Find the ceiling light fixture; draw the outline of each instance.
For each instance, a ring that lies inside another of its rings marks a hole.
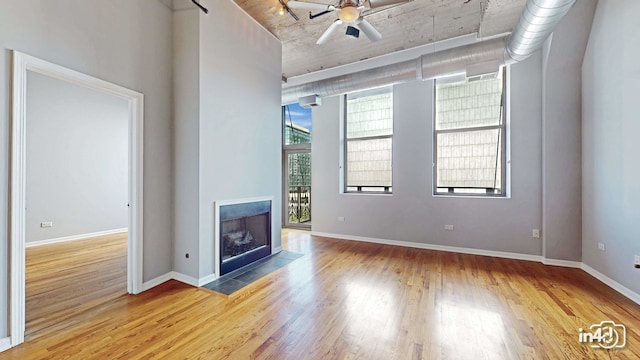
[[[344,22],[350,23],[353,22],[360,17],[360,12],[356,6],[346,6],[338,10],[338,18]]]
[[[279,15],[281,15],[281,16],[285,14],[286,11],[284,6],[281,6],[279,10]]]

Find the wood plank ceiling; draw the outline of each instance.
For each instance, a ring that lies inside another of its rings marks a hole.
[[[280,15],[281,3],[277,0],[235,0],[240,7],[283,42],[283,76],[288,78],[354,62],[459,36],[476,33],[484,37],[511,31],[522,11],[526,0],[414,0],[399,4],[376,8],[366,12],[366,18],[383,36],[380,41],[370,42],[363,33],[357,40],[345,35],[346,24],[334,32],[326,44],[316,46],[316,41],[337,17],[337,13],[330,13],[313,19],[309,19],[309,11],[293,10],[299,18],[298,22],[289,14]],[[313,2],[336,5],[339,3],[329,0],[309,0]]]

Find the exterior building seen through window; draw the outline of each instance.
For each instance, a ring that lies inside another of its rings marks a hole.
[[[297,104],[284,105],[282,109],[283,125],[283,160],[284,170],[283,179],[286,190],[283,203],[285,216],[284,221],[284,226],[310,228],[311,222],[311,173],[312,169],[311,158],[312,118],[312,112],[310,108],[304,108]]]
[[[303,108],[298,103],[283,106],[284,133],[283,136],[284,145],[311,143],[311,136],[312,124],[311,119],[312,117],[310,108]]]

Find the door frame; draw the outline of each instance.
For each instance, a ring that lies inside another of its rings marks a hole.
[[[129,109],[128,122],[128,196],[129,206],[128,223],[127,290],[131,295],[142,292],[143,278],[143,121],[144,96],[140,93],[106,81],[64,67],[14,50],[12,56],[11,151],[10,182],[10,309],[9,328],[12,347],[24,342],[25,328],[26,274],[26,135],[27,75],[29,71],[118,97],[127,101]]]
[[[283,227],[290,228],[296,228],[300,229],[311,230],[313,219],[311,217],[311,224],[289,223],[289,190],[290,186],[289,181],[289,174],[288,161],[289,155],[307,153],[311,155],[311,143],[306,143],[304,144],[299,144],[287,145],[284,147],[282,164],[283,172],[283,202],[282,206],[283,214]],[[313,214],[311,207],[310,209],[311,214]]]

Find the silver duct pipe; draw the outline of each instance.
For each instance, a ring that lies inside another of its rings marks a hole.
[[[425,80],[447,75],[468,72],[475,67],[493,68],[497,70],[500,66],[523,60],[538,50],[576,0],[527,0],[525,8],[510,37],[498,38],[432,53],[425,54],[414,60],[410,60],[300,85],[282,88],[282,104],[295,103],[301,97],[312,95],[328,96],[389,85],[393,85],[418,79]]]
[[[528,0],[522,14],[513,30],[507,47],[507,51],[512,59],[518,61],[522,61],[539,49],[556,27],[559,22],[566,14],[574,4],[576,0]]]

